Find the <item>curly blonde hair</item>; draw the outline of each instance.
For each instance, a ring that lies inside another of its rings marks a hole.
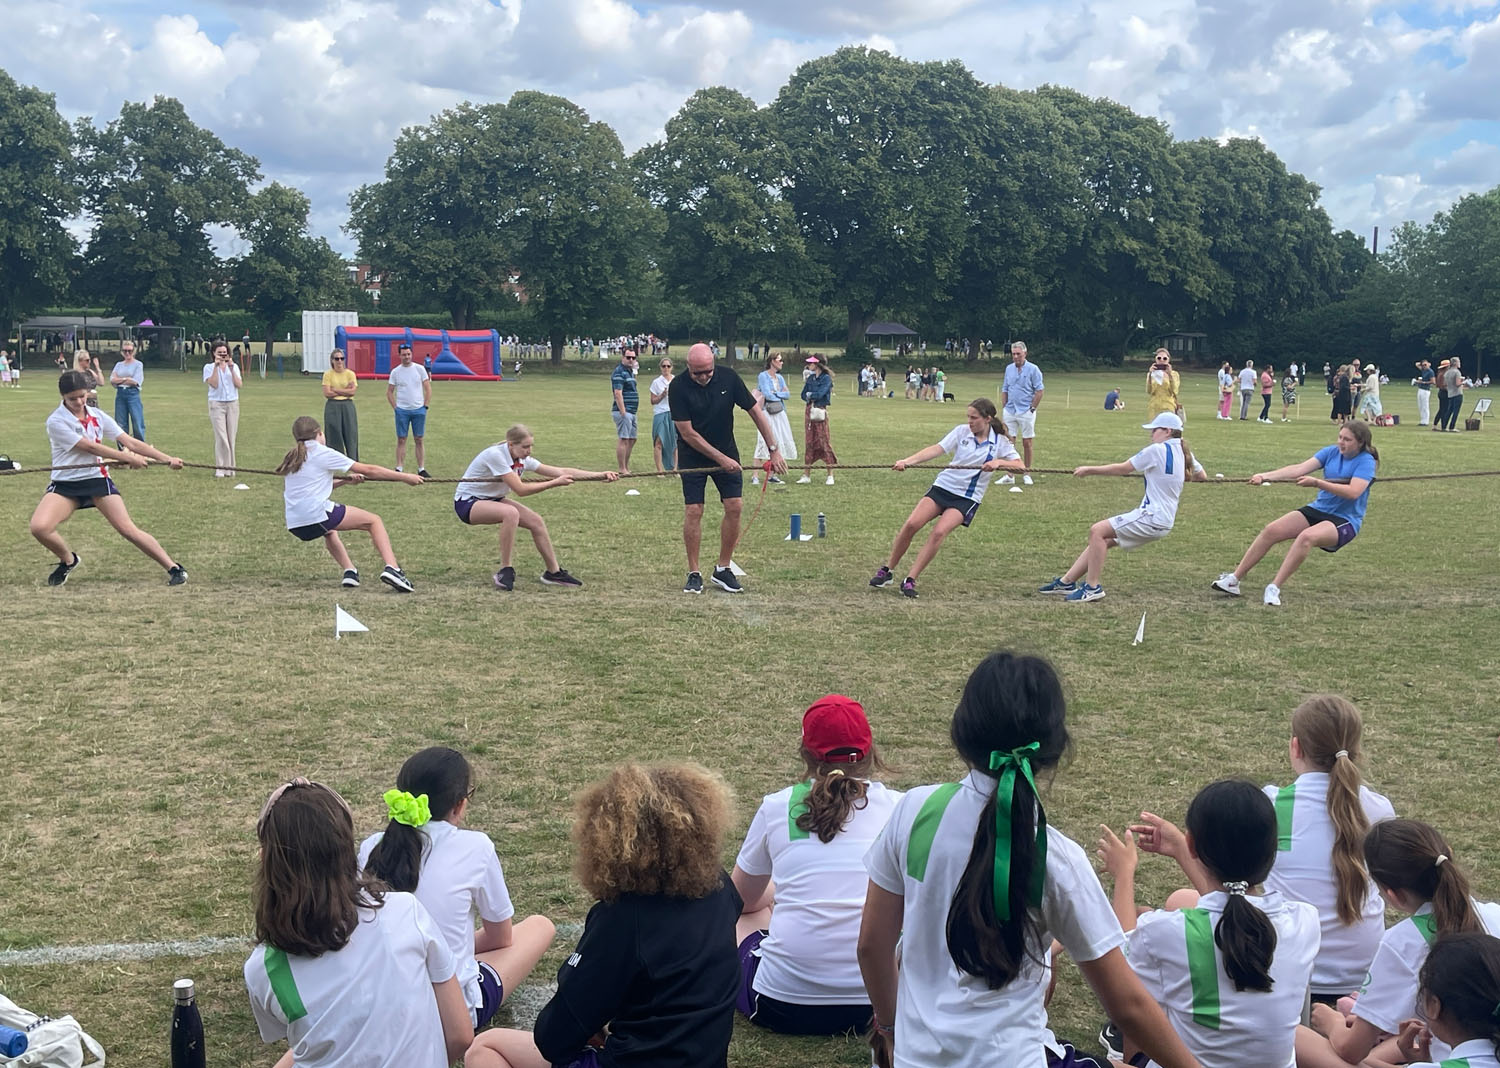
[[[648,765],[627,763],[615,769],[608,777],[588,788],[576,802],[573,836],[578,851],[574,873],[586,890],[598,900],[610,902],[627,893],[699,899],[717,890],[724,876],[720,856],[731,813],[731,794],[722,779],[696,764]]]

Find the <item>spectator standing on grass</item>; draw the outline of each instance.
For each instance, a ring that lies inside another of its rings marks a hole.
[[[1262,368],[1259,378],[1259,383],[1263,404],[1262,409],[1257,421],[1263,424],[1271,424],[1269,416],[1275,384],[1272,364],[1267,364]]]
[[[1229,362],[1225,361],[1221,365],[1217,378],[1220,392],[1220,402],[1216,416],[1220,420],[1227,421],[1231,419],[1230,415],[1236,379]]]
[[[1247,421],[1252,396],[1255,389],[1257,378],[1253,360],[1247,362],[1238,375],[1238,384],[1241,400],[1239,421]]]
[[[1328,393],[1332,396],[1333,390],[1333,369],[1330,363],[1325,361],[1323,372]]]
[[[833,377],[826,364],[815,355],[805,360],[814,373],[805,381],[800,397],[806,402],[805,413],[804,474],[798,483],[810,483],[813,464],[819,460],[823,461],[827,472],[826,485],[835,484],[833,469],[838,462],[831,443],[831,430],[829,420],[829,409],[832,401]]]
[[[1450,432],[1458,432],[1456,424],[1462,408],[1464,381],[1459,357],[1455,356],[1451,358],[1449,367],[1443,377],[1445,395],[1447,403],[1447,411],[1443,428]]]
[[[783,459],[790,461],[797,459],[797,452],[786,408],[790,393],[782,371],[784,360],[780,353],[767,353],[764,368],[758,375],[757,382],[765,413],[776,432],[776,441]],[[765,461],[771,458],[765,438],[758,433],[753,458],[758,461]],[[771,474],[767,479],[773,483],[781,483],[781,479]],[[752,484],[759,484],[759,473],[752,476]]]
[[[706,482],[712,477],[723,504],[719,554],[710,579],[729,594],[743,591],[729,564],[738,541],[742,508],[743,479],[734,434],[734,408],[744,408],[767,443],[772,474],[784,475],[788,467],[775,440],[775,432],[763,409],[737,374],[729,368],[716,365],[711,349],[700,341],[689,349],[687,360],[688,374],[674,379],[668,390],[669,409],[679,437],[678,464],[683,469],[718,467],[718,471],[680,475],[684,502],[683,536],[689,570],[683,590],[684,594],[702,594],[704,581],[698,566]]]
[[[431,376],[425,367],[414,363],[412,346],[404,341],[398,348],[400,363],[389,372],[386,397],[394,412],[397,441],[394,470],[403,471],[408,431],[414,439],[418,475],[424,479],[430,477],[425,467],[425,422],[430,405],[431,389]]]
[[[1413,379],[1413,384],[1416,388],[1419,426],[1428,426],[1431,421],[1431,412],[1430,405],[1432,388],[1435,377],[1430,361],[1425,359],[1417,362],[1417,377]]]
[[[1176,414],[1181,413],[1180,392],[1180,375],[1171,365],[1169,351],[1160,347],[1154,354],[1153,364],[1147,375],[1147,390],[1148,398],[1146,414],[1149,419],[1163,413]]]
[[[74,356],[72,369],[83,374],[89,383],[89,393],[87,399],[87,404],[92,407],[98,407],[98,387],[103,380],[103,375],[97,360],[86,349],[78,349]]]
[[[236,463],[235,451],[239,413],[239,390],[242,385],[242,377],[238,365],[232,360],[226,343],[218,340],[213,347],[211,361],[203,367],[203,380],[207,386],[208,407],[214,439],[215,477],[228,477],[234,474]]]
[[[114,365],[110,375],[110,382],[116,389],[114,409],[115,422],[129,434],[139,440],[145,441],[144,413],[140,395],[144,382],[144,366],[136,357],[136,349],[134,341],[126,340],[120,345],[121,360]]]
[[[654,459],[657,473],[675,470],[678,442],[676,430],[671,417],[668,390],[673,379],[673,362],[668,358],[663,358],[659,365],[660,375],[649,385],[649,394],[653,413],[652,430]]]
[[[10,362],[6,350],[0,349],[0,387],[10,387],[12,384],[12,372]]]
[[[353,400],[358,386],[357,375],[346,367],[346,355],[341,349],[333,349],[330,355],[331,368],[322,375],[322,390],[326,399],[324,412],[323,433],[328,447],[354,461],[359,460],[357,413]]]
[[[1297,393],[1298,383],[1294,364],[1282,380],[1281,389],[1283,408],[1282,422],[1289,422],[1289,411],[1297,404]]]
[[[635,374],[638,365],[636,353],[632,350],[627,349],[622,352],[619,363],[611,373],[612,401],[612,416],[617,433],[617,443],[616,448],[618,473],[624,475],[629,473],[628,462],[637,437],[637,423],[638,393]]]
[[[1033,465],[1033,444],[1035,436],[1036,414],[1044,395],[1043,375],[1036,365],[1028,362],[1028,350],[1025,341],[1014,341],[1011,347],[1012,364],[1005,369],[1002,397],[1002,418],[1013,443],[1019,441],[1025,468],[1029,471]],[[1025,473],[1022,480],[1028,485],[1032,484],[1032,477]]]
[[[1365,373],[1356,417],[1373,421],[1384,413],[1380,397],[1380,373],[1374,362],[1365,364]]]

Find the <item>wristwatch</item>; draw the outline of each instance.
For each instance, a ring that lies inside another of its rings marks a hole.
[[[767,448],[768,452],[771,451],[779,451],[779,445],[775,444],[768,444]]]

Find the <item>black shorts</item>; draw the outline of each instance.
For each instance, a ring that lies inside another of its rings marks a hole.
[[[980,503],[933,485],[924,496],[939,506],[939,514],[951,509],[959,511],[963,515],[962,526],[969,527],[979,507]]]
[[[705,500],[706,482],[711,478],[716,486],[721,500],[742,498],[743,494],[743,477],[741,472],[730,472],[722,470],[717,470],[710,473],[684,474],[680,476],[684,501],[685,505],[703,504]]]
[[[120,495],[120,492],[110,477],[102,476],[85,479],[55,480],[49,483],[44,493],[53,493],[75,501],[79,509],[91,508],[95,507],[93,498],[116,495]]]
[[[335,504],[324,520],[318,523],[309,524],[292,528],[288,531],[301,540],[308,542],[317,540],[335,531],[345,515],[346,509],[343,504]]]
[[[1333,547],[1319,546],[1326,552],[1335,552],[1353,540],[1357,533],[1352,523],[1339,517],[1315,508],[1309,505],[1297,510],[1306,518],[1310,527],[1326,522],[1334,525],[1339,538]]]

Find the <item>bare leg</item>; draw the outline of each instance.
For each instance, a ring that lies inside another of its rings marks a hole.
[[[558,560],[552,546],[546,526],[541,516],[531,509],[518,503],[513,503],[509,506],[517,512],[519,526],[529,532],[548,572],[556,572],[559,568]],[[511,538],[514,539],[514,527],[511,527]]]
[[[907,575],[913,579],[917,578],[936,555],[942,543],[949,534],[962,523],[962,514],[956,509],[947,509],[938,519],[919,552],[917,558]]]
[[[165,569],[175,566],[175,562],[163,549],[153,536],[139,529],[130,518],[122,496],[94,497],[95,506],[117,532]]]
[[[355,507],[346,507],[345,515],[338,525],[337,530],[367,530],[377,551],[385,565],[400,570],[389,538],[382,521],[378,515]]]
[[[336,531],[331,531],[324,535],[325,546],[340,568],[346,571],[354,568],[351,558]]]
[[[757,931],[768,930],[773,908],[767,907],[756,911],[742,914],[736,923],[736,944],[743,942],[746,937]]]
[[[276,1062],[273,1068],[294,1068],[294,1061],[292,1052],[289,1048]]]
[[[1091,526],[1087,545],[1074,564],[1062,578],[1067,582],[1076,582],[1080,576],[1085,575],[1089,585],[1098,585],[1108,548],[1115,544],[1114,530],[1108,520],[1102,520]]]
[[[700,503],[685,505],[683,535],[689,572],[697,572],[699,568],[699,552],[701,537],[701,524],[704,505]]]
[[[62,562],[72,564],[73,554],[66,541],[57,531],[58,526],[70,517],[79,507],[74,500],[55,493],[46,493],[38,504],[30,520],[30,533]]]
[[[425,468],[425,460],[424,437],[417,435],[413,435],[415,447],[415,454],[417,466],[420,470]]]
[[[400,469],[404,466],[406,450],[406,437],[398,437],[397,442],[395,456],[395,466]]]
[[[537,1049],[531,1032],[502,1028],[494,1028],[483,1032],[477,1036],[464,1057],[464,1068],[551,1068],[551,1064]]]
[[[546,916],[534,915],[512,925],[512,944],[504,948],[476,954],[477,959],[490,965],[500,977],[502,988],[502,999],[508,998],[527,977],[555,939],[555,925]]]
[[[1282,562],[1273,581],[1279,588],[1284,584],[1304,561],[1314,547],[1333,546],[1337,544],[1338,536],[1337,529],[1333,523],[1321,522],[1305,529],[1295,537]]]
[[[520,521],[520,516],[515,506],[506,501],[504,508],[504,515],[500,522],[500,530],[498,536],[502,567],[511,567],[512,563],[516,531]]]
[[[1034,438],[1023,438],[1022,443],[1023,461],[1028,471],[1032,468],[1033,449]]]
[[[897,533],[887,565],[893,571],[909,547],[911,542],[918,532],[939,515],[938,505],[925,495],[918,502],[907,519]]]
[[[663,454],[663,444],[660,438],[653,439],[653,451],[655,467],[658,474],[663,474],[665,471],[662,458]]]
[[[1308,526],[1308,521],[1299,511],[1286,514],[1269,524],[1258,534],[1234,571],[1236,578],[1243,580],[1273,546],[1282,542],[1294,539]]]
[[[721,525],[721,543],[717,567],[727,569],[731,561],[733,552],[737,544],[741,527],[742,505],[742,498],[723,499],[724,515]]]
[[[617,442],[617,467],[620,474],[628,474],[628,462],[634,443],[634,439],[619,438]]]

